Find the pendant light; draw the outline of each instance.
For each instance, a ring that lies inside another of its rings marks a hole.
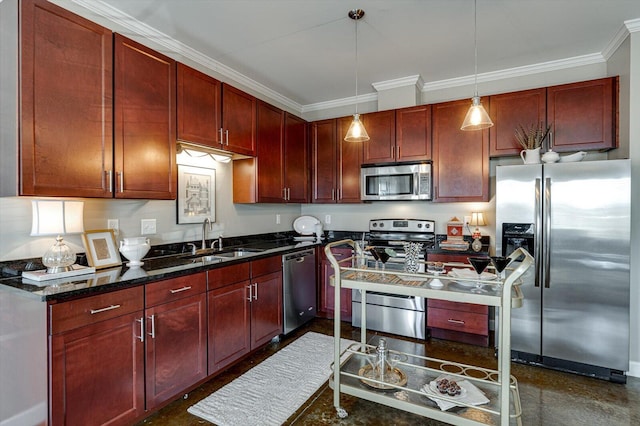
[[[475,61],[475,91],[472,100],[472,104],[466,115],[461,128],[462,131],[481,130],[493,126],[493,123],[480,101],[480,97],[478,96],[477,81],[478,74],[477,67],[477,0],[474,0],[474,39]]]
[[[355,80],[356,84],[355,109],[355,113],[353,116],[353,120],[344,138],[345,141],[350,142],[362,142],[367,141],[370,139],[363,124],[360,120],[357,110],[358,104],[358,35],[357,26],[358,20],[362,18],[365,14],[364,10],[360,9],[353,9],[348,12],[348,16],[356,22],[355,27]]]

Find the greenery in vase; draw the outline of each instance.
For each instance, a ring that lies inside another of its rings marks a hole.
[[[541,124],[536,127],[536,126],[532,124],[527,128],[521,125],[515,129],[515,137],[518,142],[525,150],[529,150],[533,149],[540,148],[543,141],[547,136],[551,128],[551,124],[545,130]]]

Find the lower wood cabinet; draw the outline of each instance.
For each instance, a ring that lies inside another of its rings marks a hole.
[[[335,287],[331,285],[331,278],[334,274],[334,270],[331,264],[322,250],[319,258],[321,258],[319,276],[320,274],[319,299],[319,307],[318,311],[319,315],[328,318],[334,318],[335,312]],[[341,320],[346,321],[351,321],[352,317],[352,289],[341,288],[340,309]],[[332,251],[337,260],[351,256],[352,252],[351,248],[334,248]]]
[[[282,305],[282,272],[280,255],[208,271],[208,311],[209,317],[208,345],[209,351],[208,374],[212,374],[233,363],[252,350],[257,348],[283,332]]]

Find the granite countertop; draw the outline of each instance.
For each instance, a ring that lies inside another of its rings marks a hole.
[[[49,302],[61,301],[106,291],[110,291],[196,273],[203,272],[208,270],[276,255],[281,255],[345,238],[362,239],[362,233],[353,233],[342,231],[325,232],[325,237],[321,242],[313,241],[295,241],[293,232],[256,235],[224,239],[223,250],[212,253],[191,255],[186,249],[188,243],[179,243],[154,246],[143,260],[145,264],[137,268],[128,268],[125,261],[119,266],[106,269],[100,269],[91,274],[63,279],[38,282],[21,278],[20,273],[25,270],[44,269],[39,259],[27,259],[18,261],[0,262],[1,277],[0,284],[4,289],[18,291],[22,294]],[[246,248],[260,250],[238,257],[223,258],[215,255],[233,250],[235,248]],[[79,255],[78,263],[87,265],[83,255]],[[199,246],[200,242],[192,242]]]

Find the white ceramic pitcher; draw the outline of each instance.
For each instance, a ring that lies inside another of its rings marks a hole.
[[[525,164],[536,164],[540,163],[540,148],[535,148],[537,149],[533,149],[521,150],[520,155],[522,159]]]

